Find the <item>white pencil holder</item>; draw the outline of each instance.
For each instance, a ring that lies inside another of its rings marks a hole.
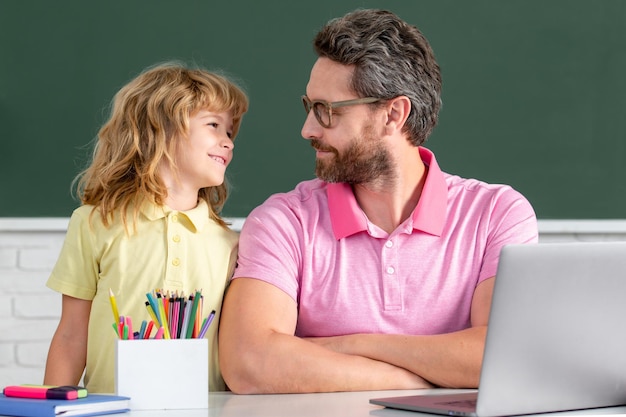
[[[115,380],[116,394],[130,397],[130,410],[183,409],[208,408],[209,402],[208,374],[209,370],[208,359],[208,339],[148,339],[144,340],[116,340]]]

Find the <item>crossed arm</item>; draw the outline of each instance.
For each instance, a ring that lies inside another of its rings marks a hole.
[[[494,279],[489,279],[478,285],[473,298],[471,315],[472,327],[455,333],[427,336],[364,334],[305,339],[294,336],[297,319],[297,305],[288,295],[272,285],[256,279],[240,278],[232,282],[225,299],[220,325],[219,342],[220,365],[225,380],[230,389],[237,393],[285,393],[427,388],[432,386],[465,387],[477,387],[478,382]]]

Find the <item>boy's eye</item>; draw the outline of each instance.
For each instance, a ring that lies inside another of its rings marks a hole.
[[[217,122],[210,122],[212,123],[207,123],[207,126],[210,126],[216,129],[220,126]],[[233,132],[229,131],[227,131],[226,134],[228,138],[232,139],[233,136]]]

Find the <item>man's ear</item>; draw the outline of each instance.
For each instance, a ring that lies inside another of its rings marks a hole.
[[[411,103],[407,96],[399,96],[387,101],[387,107],[386,105],[387,113],[387,121],[385,127],[387,134],[391,134],[394,131],[401,131],[410,113],[411,107]]]

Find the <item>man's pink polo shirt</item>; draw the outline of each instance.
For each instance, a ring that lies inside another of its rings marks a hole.
[[[303,182],[290,192],[273,195],[247,217],[240,236],[238,265],[233,278],[244,277],[259,279],[276,286],[293,298],[298,304],[297,336],[328,336],[358,333],[437,334],[461,330],[470,326],[470,309],[473,293],[479,283],[495,275],[501,246],[512,243],[535,243],[538,238],[536,217],[532,207],[522,195],[509,186],[488,184],[443,173],[431,151],[420,147],[420,153],[429,170],[419,202],[411,216],[389,235],[370,222],[357,203],[350,186],[342,183],[330,184],[317,179]]]

